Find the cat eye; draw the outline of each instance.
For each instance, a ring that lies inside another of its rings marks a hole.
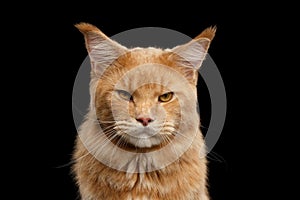
[[[173,97],[174,93],[173,92],[169,92],[164,94],[159,96],[158,99],[159,102],[166,102],[170,101]]]
[[[127,101],[133,101],[133,96],[132,98],[131,94],[126,91],[122,90],[116,90],[116,91],[120,98],[121,98]]]

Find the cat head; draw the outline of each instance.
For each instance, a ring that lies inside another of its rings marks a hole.
[[[195,132],[199,127],[199,117],[197,111],[197,99],[196,88],[198,76],[198,71],[205,57],[216,30],[215,28],[209,28],[203,31],[199,36],[187,43],[170,49],[146,48],[137,48],[129,49],[114,41],[109,38],[94,26],[86,23],[80,23],[75,26],[84,34],[86,46],[91,62],[91,76],[90,91],[91,99],[90,110],[95,112],[94,117],[99,123],[103,131],[109,139],[119,146],[126,149],[155,149],[160,148],[166,145],[178,135],[185,134],[188,136],[188,132]]]

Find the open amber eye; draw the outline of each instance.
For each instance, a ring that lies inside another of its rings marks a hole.
[[[174,93],[173,92],[169,92],[167,93],[166,93],[162,95],[161,94],[158,98],[159,102],[166,102],[170,101],[173,97]]]
[[[119,97],[127,101],[129,101],[133,100],[133,98],[129,92],[122,90],[117,90],[116,92],[118,93]]]

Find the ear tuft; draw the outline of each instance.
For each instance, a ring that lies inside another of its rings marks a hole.
[[[200,38],[206,38],[210,40],[214,40],[212,39],[216,36],[215,35],[217,28],[216,26],[212,26],[210,27],[205,29],[202,33],[198,35],[195,39],[196,40]]]
[[[88,23],[81,22],[81,23],[75,25],[75,26],[81,33],[85,34],[89,32],[101,32],[97,27]]]

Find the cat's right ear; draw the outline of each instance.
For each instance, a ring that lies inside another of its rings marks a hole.
[[[186,78],[192,82],[194,84],[198,83],[197,82],[198,76],[198,71],[201,66],[203,61],[205,58],[211,42],[215,35],[216,29],[216,27],[210,27],[206,29],[202,32],[202,33],[188,43],[175,47],[170,51],[174,53],[170,55],[170,59],[180,64],[180,65],[185,67],[185,72]]]
[[[85,40],[86,47],[91,61],[91,64],[92,70],[98,74],[102,74],[105,69],[109,66],[118,58],[125,53],[126,53],[127,48],[112,40],[103,33],[96,27],[90,24],[86,23],[80,23],[75,25],[76,29],[77,27],[81,33],[83,33]]]

